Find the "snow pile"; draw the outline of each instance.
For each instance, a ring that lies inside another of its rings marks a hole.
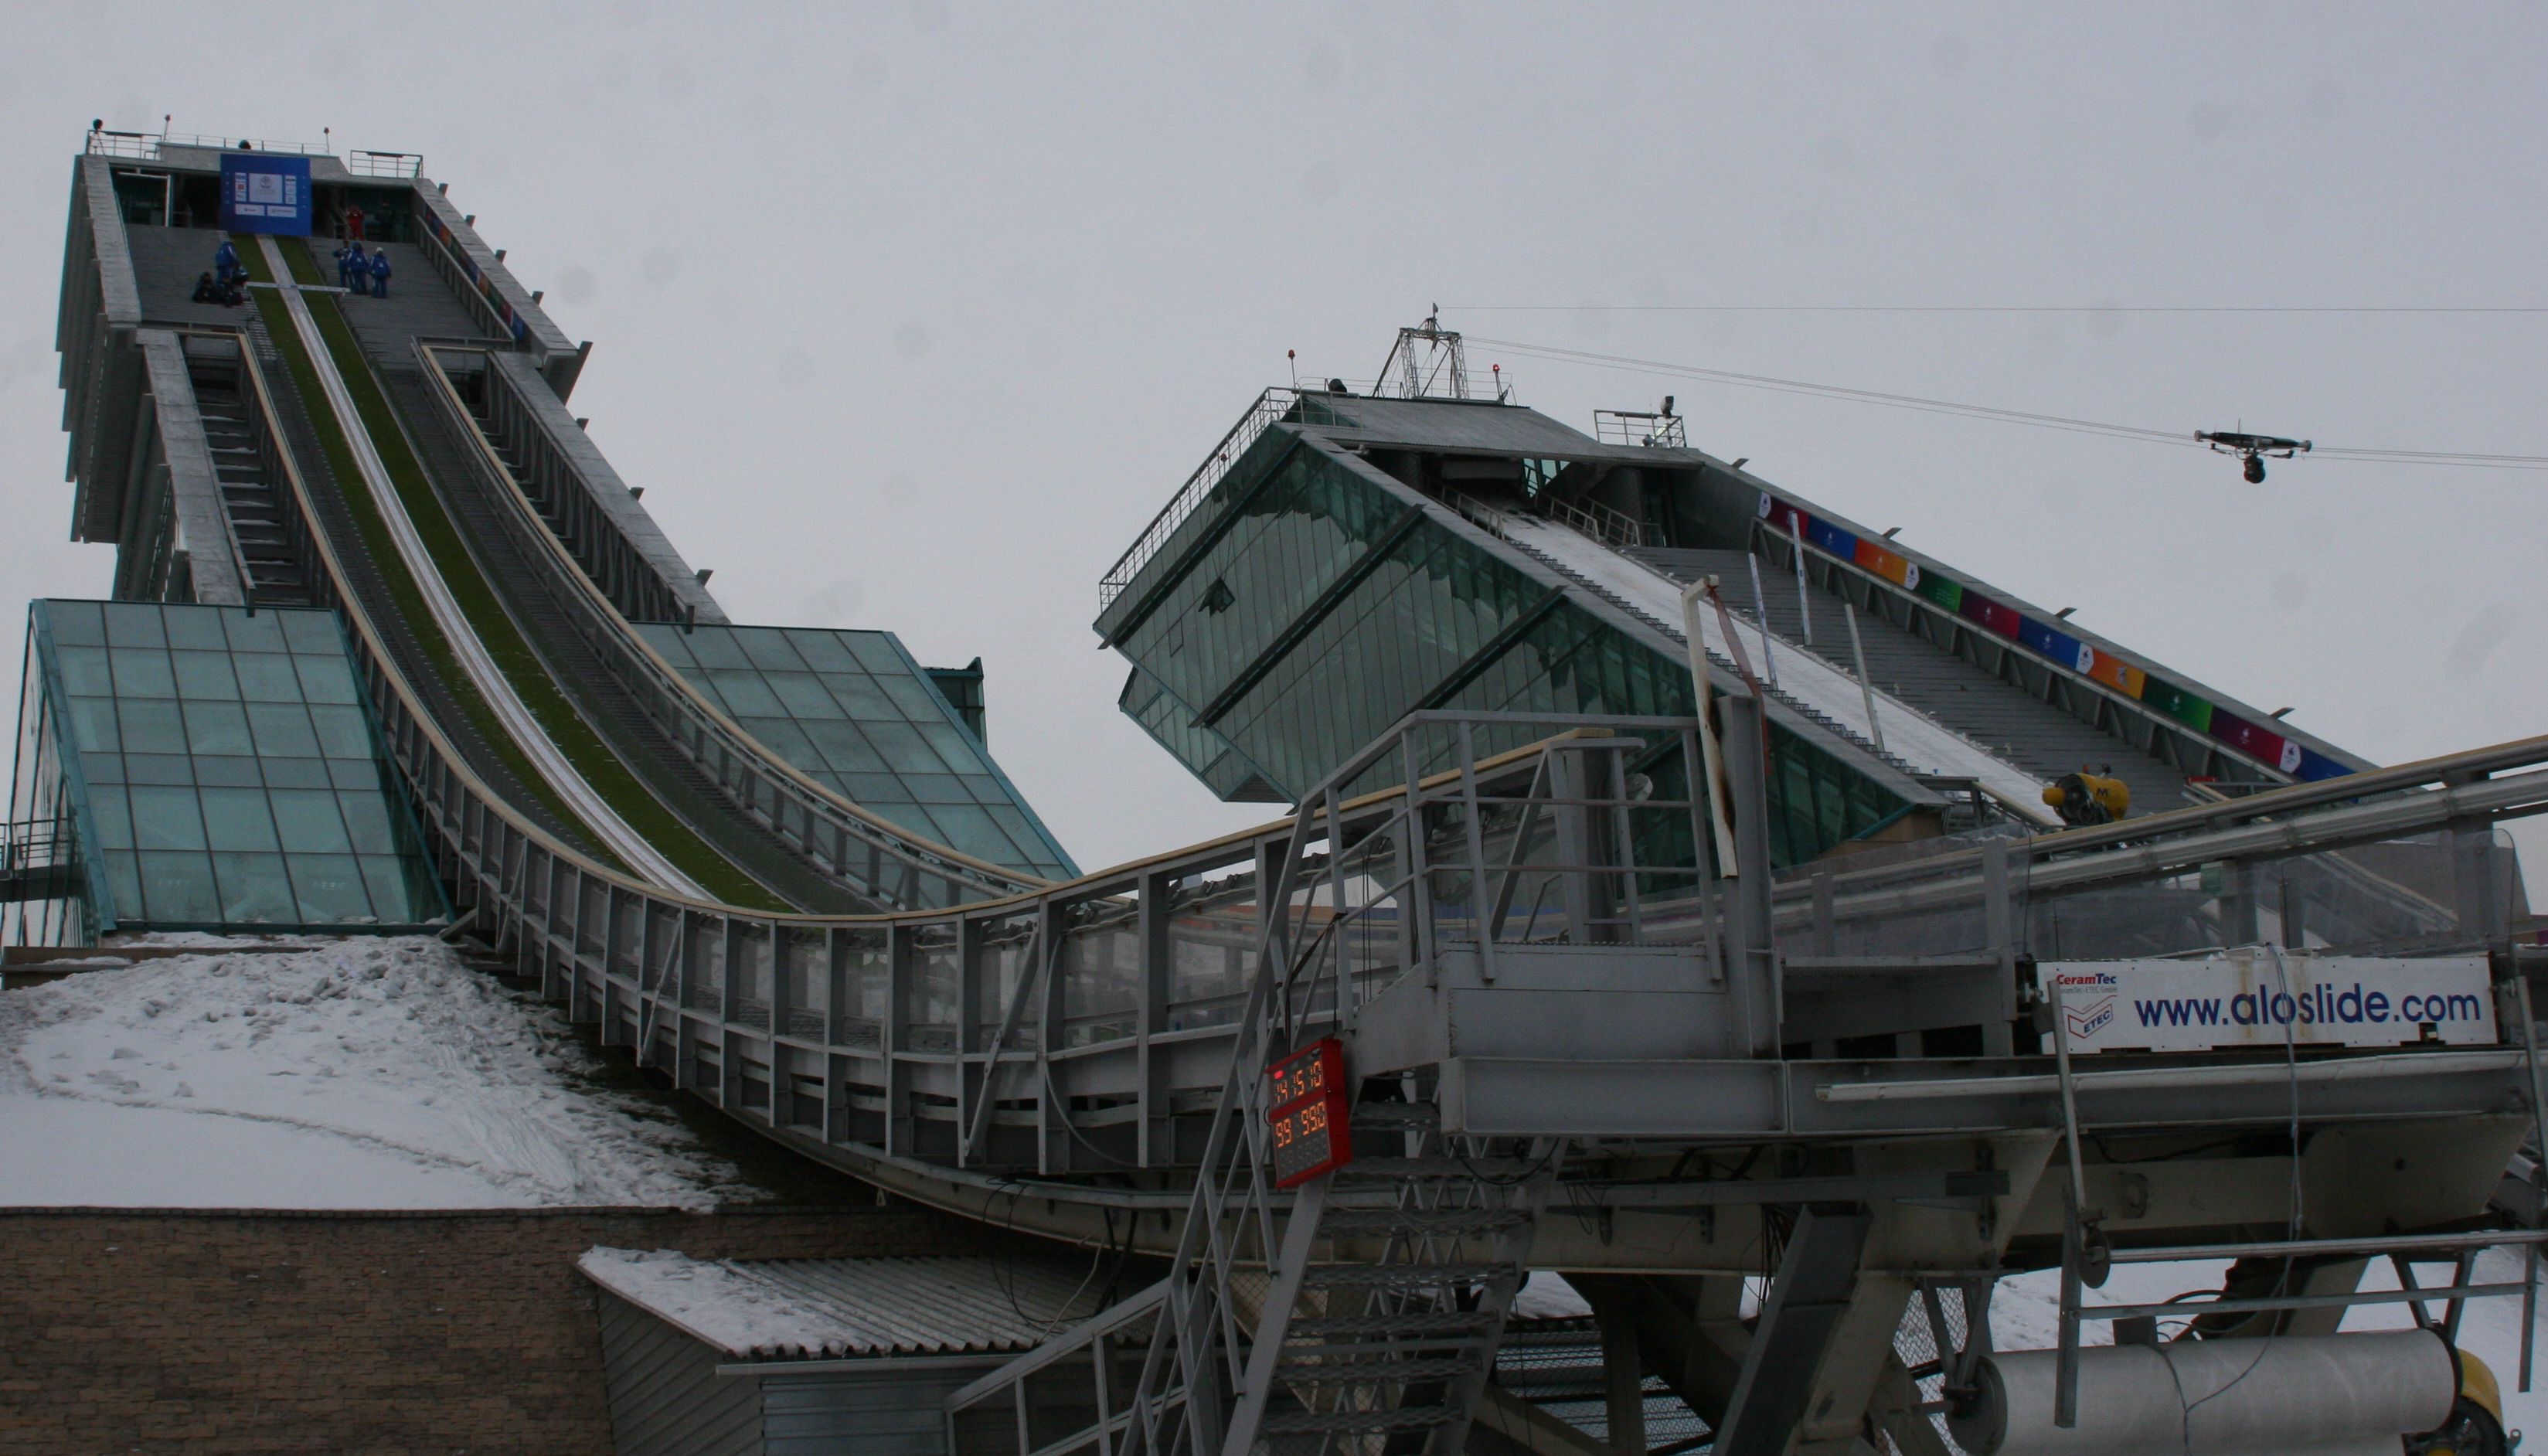
[[[159,959],[0,995],[0,1206],[388,1208],[604,1205],[710,1207],[734,1170],[703,1154],[688,1134],[630,1099],[575,1085],[586,1054],[554,1013],[510,997],[430,938],[319,942],[303,954],[205,954]]]

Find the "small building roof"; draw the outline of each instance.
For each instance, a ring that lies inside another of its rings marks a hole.
[[[1082,1260],[969,1256],[763,1261],[701,1260],[670,1250],[643,1251],[597,1246],[581,1256],[578,1269],[600,1287],[736,1359],[816,1359],[1019,1352],[1033,1347],[1063,1326],[1097,1313],[1103,1293]]]

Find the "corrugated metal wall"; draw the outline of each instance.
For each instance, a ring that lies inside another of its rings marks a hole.
[[[772,1375],[762,1379],[763,1450],[773,1456],[947,1456],[945,1398],[990,1367],[981,1362],[950,1360],[944,1370],[906,1366],[870,1374]]]
[[[597,1292],[606,1391],[617,1456],[760,1456],[763,1413],[760,1384],[749,1377],[718,1377],[718,1354],[699,1341],[606,1292]],[[849,1450],[845,1445],[805,1449]],[[942,1391],[933,1403],[933,1410],[944,1401]]]

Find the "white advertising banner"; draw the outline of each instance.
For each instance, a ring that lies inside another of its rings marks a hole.
[[[2417,1043],[2492,1044],[2499,1040],[2488,963],[2483,956],[2412,958],[2287,955],[2279,964],[2269,950],[2238,950],[2204,958],[2040,962],[2037,982],[2048,1002],[2059,992],[2056,1014],[2072,1054],[2117,1050],[2181,1050],[2284,1045],[2376,1046]]]

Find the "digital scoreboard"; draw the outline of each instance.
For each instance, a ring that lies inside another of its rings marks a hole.
[[[1276,1188],[1290,1188],[1325,1173],[1352,1160],[1341,1042],[1327,1037],[1282,1058],[1269,1067],[1269,1146]]]

